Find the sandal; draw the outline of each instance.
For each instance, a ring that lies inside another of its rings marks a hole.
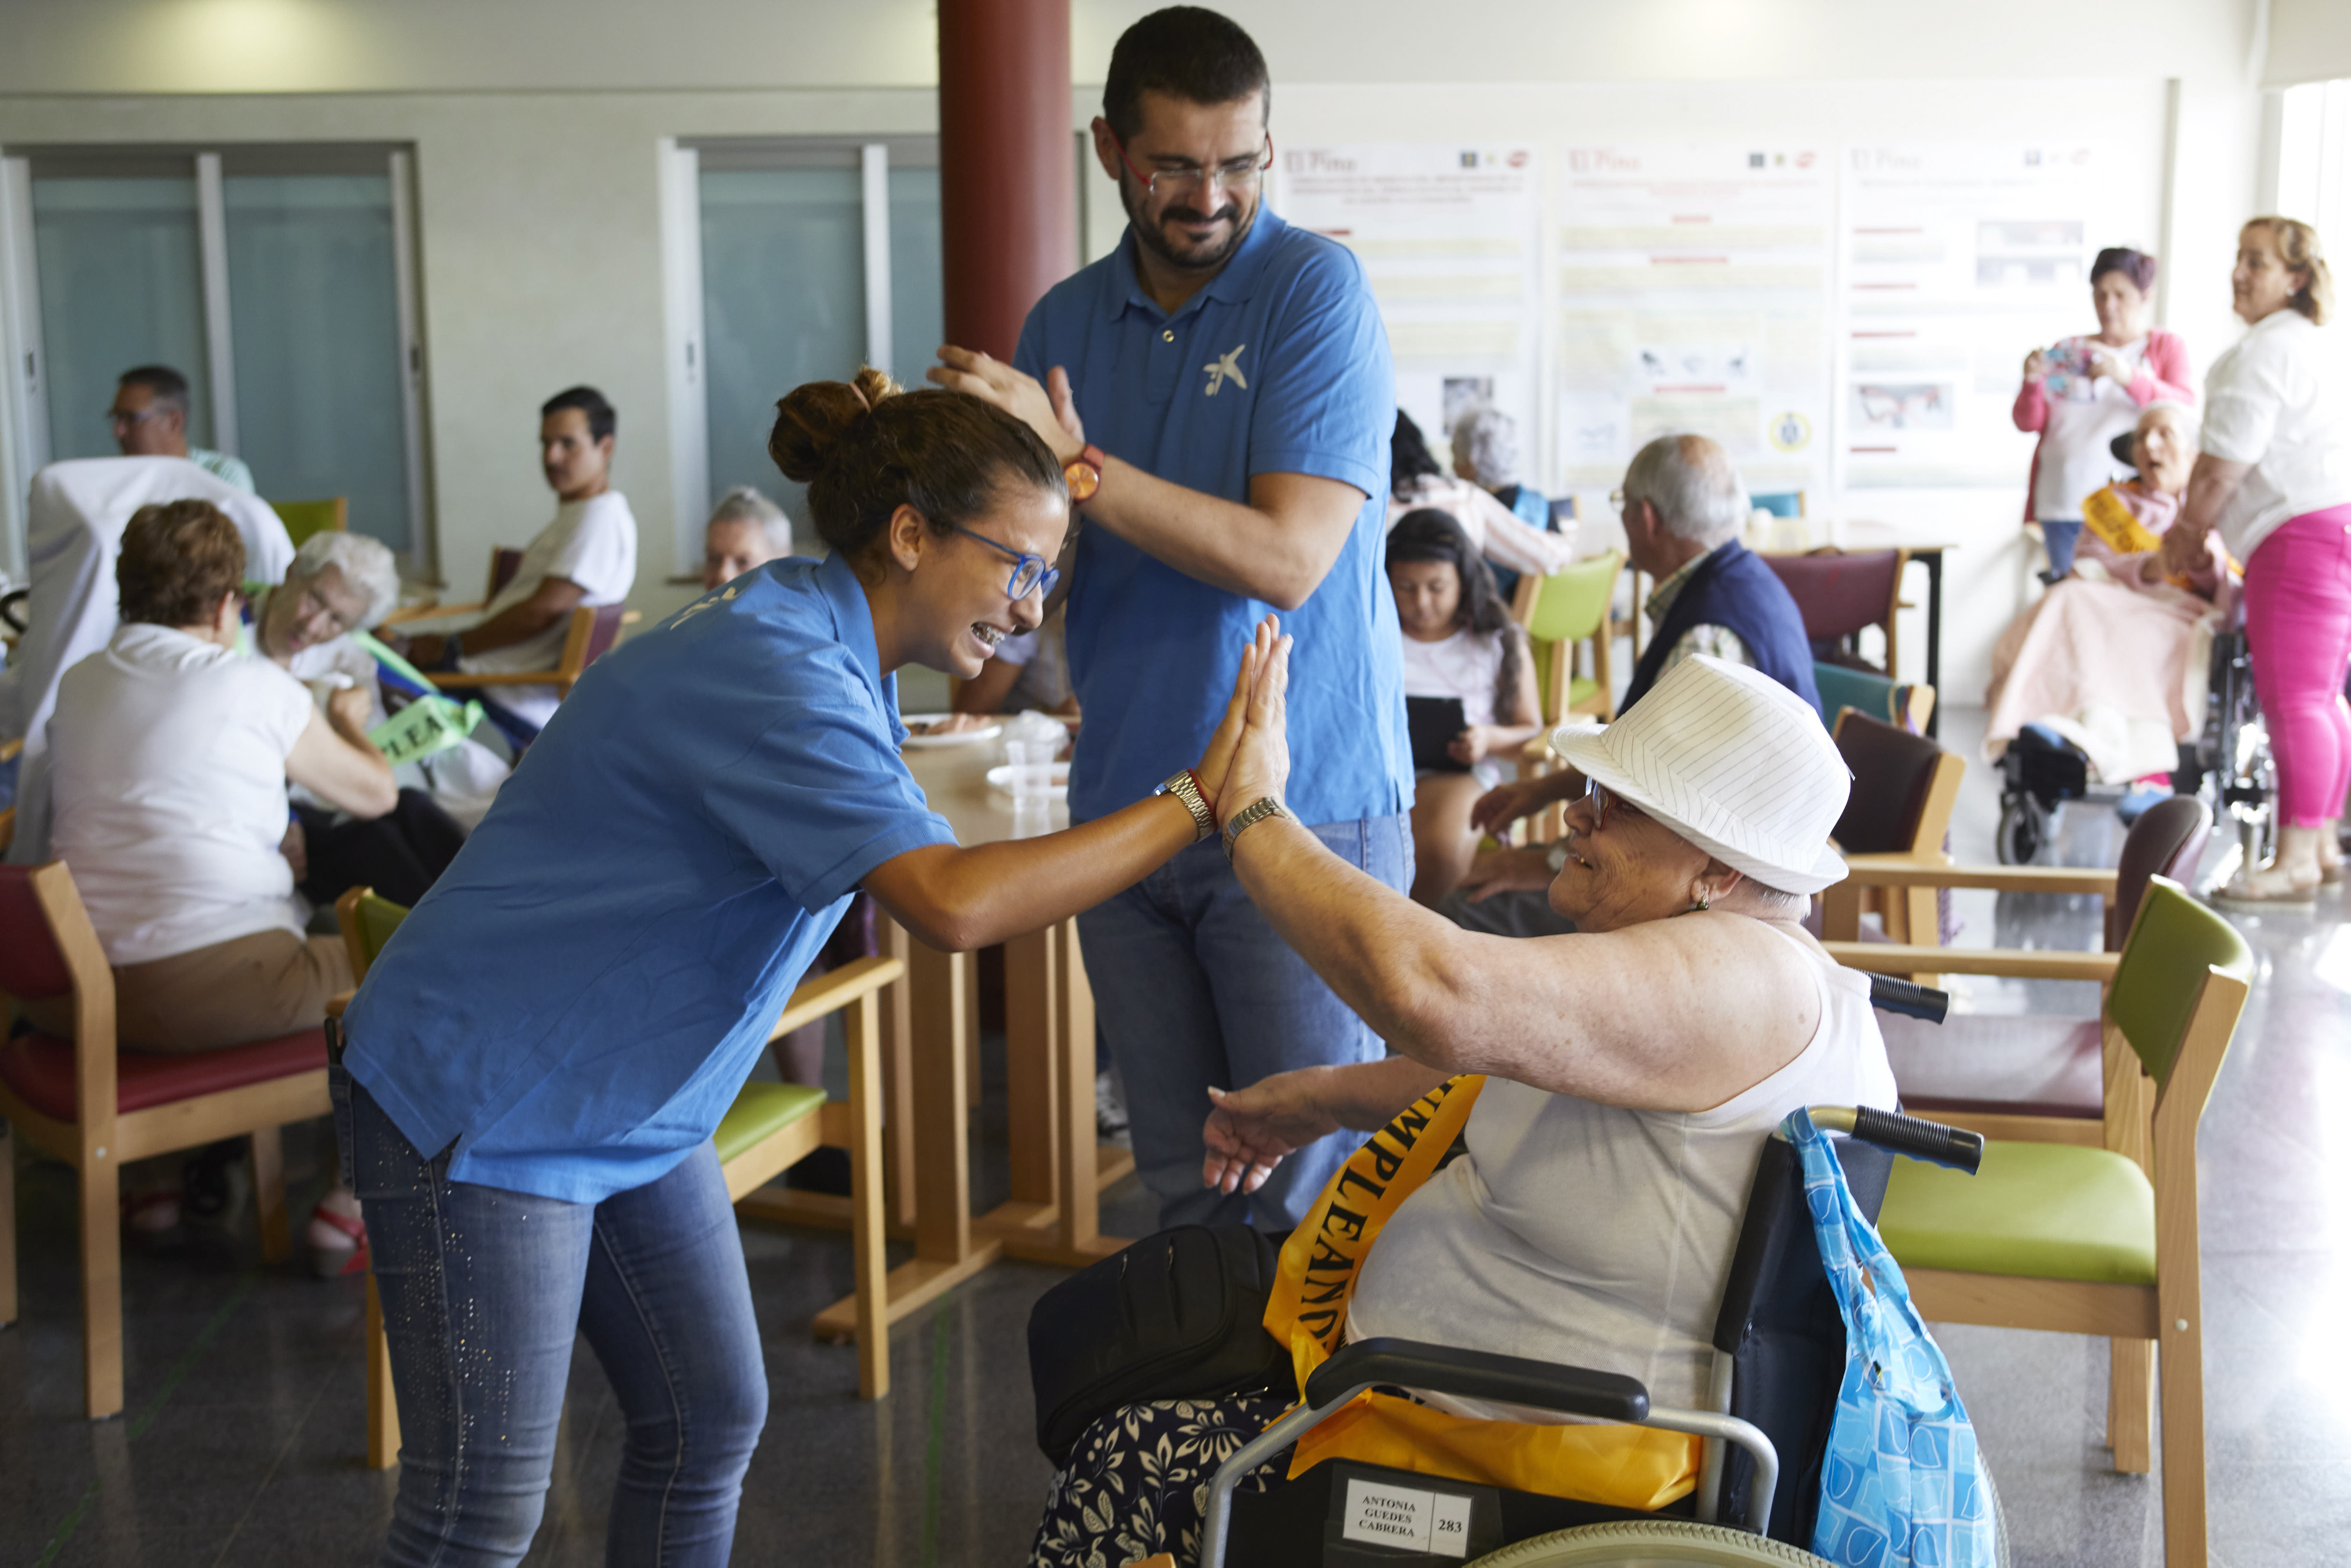
[[[313,1273],[320,1279],[336,1279],[365,1272],[371,1263],[365,1227],[361,1219],[337,1214],[322,1205],[314,1208],[309,1219],[314,1227],[321,1223],[350,1239],[349,1246],[323,1245],[314,1239],[308,1242]]]
[[[2224,910],[2256,914],[2270,910],[2307,912],[2315,910],[2317,883],[2304,885],[2281,882],[2260,883],[2251,879],[2240,879],[2210,893],[2209,902]]]

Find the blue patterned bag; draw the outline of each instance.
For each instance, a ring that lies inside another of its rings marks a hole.
[[[1800,1107],[1781,1124],[1803,1163],[1806,1199],[1824,1270],[1840,1306],[1847,1334],[1846,1364],[1823,1467],[1822,1494],[1812,1551],[1844,1568],[1995,1568],[1998,1528],[1972,1426],[1958,1396],[1948,1363],[1917,1313],[1899,1269],[1855,1203],[1830,1143]]]

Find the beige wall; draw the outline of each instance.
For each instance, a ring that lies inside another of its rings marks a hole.
[[[490,545],[526,539],[550,510],[530,450],[535,405],[558,386],[588,380],[612,396],[623,421],[616,473],[643,525],[639,602],[657,614],[684,597],[663,583],[674,563],[656,141],[665,136],[919,133],[934,130],[935,52],[928,0],[879,0],[859,6],[676,0],[663,7],[571,0],[0,0],[0,149],[45,142],[395,141],[414,145],[433,499],[442,569],[456,591],[471,593]],[[2253,203],[2262,27],[2256,0],[2147,0],[2119,26],[2110,3],[1990,0],[1961,7],[1861,0],[1496,0],[1442,15],[1405,0],[1247,0],[1228,8],[1258,36],[1275,68],[1277,129],[1290,140],[1487,136],[1563,141],[1780,134],[1827,138],[2120,136],[2133,208],[2168,263],[2166,310],[2204,366],[2233,335],[2226,307],[2227,236]],[[2023,591],[2017,488],[1871,498],[1971,547],[1954,571],[1947,695],[1971,701],[1981,686],[1991,639]],[[1097,78],[1116,34],[1149,5],[1075,0],[1072,47],[1080,78]],[[2275,37],[2342,11],[2342,0],[2276,0]],[[1092,249],[1116,232],[1107,186],[1093,191]],[[1092,113],[1098,92],[1073,92],[1073,127]],[[21,496],[26,475],[0,473],[6,493]]]

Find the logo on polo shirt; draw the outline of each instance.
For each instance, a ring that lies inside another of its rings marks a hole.
[[[1205,395],[1215,396],[1228,380],[1243,390],[1247,390],[1248,383],[1237,362],[1240,355],[1246,350],[1247,345],[1243,344],[1202,367],[1208,376]]]

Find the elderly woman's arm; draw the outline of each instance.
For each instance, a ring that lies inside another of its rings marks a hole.
[[[364,721],[370,711],[370,697],[362,688],[349,688],[332,693],[323,714],[314,710],[285,761],[286,778],[355,817],[372,820],[390,812],[398,803],[398,787],[387,760],[368,738]]]
[[[1819,1023],[1818,983],[1792,940],[1735,915],[1651,921],[1606,934],[1515,940],[1465,932],[1329,853],[1311,832],[1283,815],[1249,826],[1235,842],[1235,865],[1243,886],[1282,936],[1393,1049],[1442,1072],[1490,1072],[1546,1090],[1628,1107],[1676,1111],[1708,1110],[1743,1091],[1800,1054]],[[1264,796],[1279,800],[1289,770],[1282,706],[1289,643],[1284,640],[1252,694],[1247,727],[1218,801],[1225,818]]]

